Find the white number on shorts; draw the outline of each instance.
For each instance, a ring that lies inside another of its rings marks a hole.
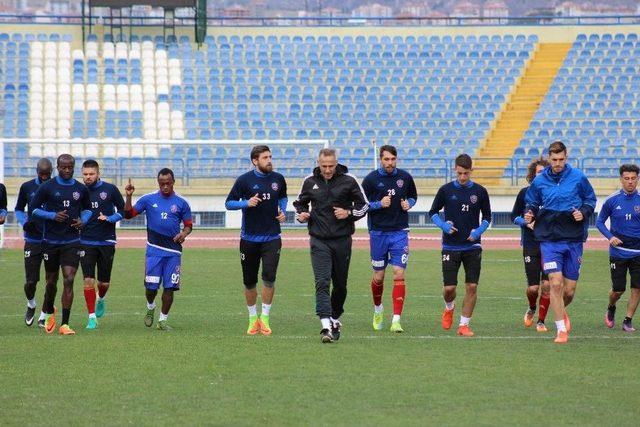
[[[174,284],[179,284],[180,280],[180,274],[175,273],[171,275],[171,283]]]
[[[166,220],[168,218],[168,214],[165,212],[161,212],[161,219]]]
[[[610,263],[610,268],[611,270],[615,270],[616,268],[616,264],[614,263]]]
[[[406,264],[408,260],[408,254],[403,254],[401,258],[401,260],[402,264]]]
[[[24,256],[25,258],[29,258],[31,256],[31,252],[30,250],[26,250],[25,252],[24,250]]]
[[[450,255],[448,254],[443,254],[442,257],[442,261],[450,261]]]
[[[49,258],[47,253],[44,253],[43,256],[44,260],[47,261],[48,261]]]
[[[531,257],[529,256],[525,256],[524,261],[526,263],[530,263],[531,261]]]

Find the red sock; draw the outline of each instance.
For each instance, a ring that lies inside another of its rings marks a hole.
[[[405,286],[405,282],[402,278],[402,280],[394,280],[394,284],[392,292],[393,305],[393,309],[394,315],[401,315],[403,308],[405,295],[406,291]]]
[[[550,296],[548,295],[544,295],[544,294],[540,296],[539,307],[539,312],[538,317],[539,321],[540,321],[544,322],[546,317],[547,313],[550,303]]]
[[[109,286],[102,284],[98,284],[98,294],[100,298],[104,298],[109,288]]]
[[[529,302],[529,307],[531,308],[535,308],[538,297],[538,295],[527,292],[526,294]]]
[[[87,309],[89,314],[91,314],[95,313],[96,292],[94,288],[92,287],[90,288],[84,288],[84,293]]]
[[[382,298],[384,286],[384,282],[378,283],[373,280],[371,282],[371,287],[373,299],[373,301],[376,306],[380,306],[382,303]]]

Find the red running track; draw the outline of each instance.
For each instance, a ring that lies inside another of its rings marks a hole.
[[[239,232],[216,230],[198,230],[188,237],[184,248],[208,248],[212,249],[225,248],[237,248],[239,240]],[[492,232],[482,238],[482,245],[484,249],[519,249],[520,237],[514,234],[501,234],[497,232]],[[118,247],[125,248],[144,248],[146,240],[146,231],[121,231],[118,240]],[[410,235],[410,244],[412,249],[441,249],[441,237],[436,235],[416,234]],[[285,232],[282,237],[284,248],[308,248],[308,235],[300,232]],[[598,235],[594,235],[586,241],[585,249],[606,250],[609,245],[606,239]],[[353,238],[355,248],[369,248],[369,238],[366,232],[358,231]],[[23,243],[22,237],[15,235],[5,235],[4,248],[23,248]]]

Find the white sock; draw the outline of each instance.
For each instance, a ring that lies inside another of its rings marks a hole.
[[[46,313],[45,314],[43,310],[42,312],[41,310],[40,315],[38,320],[43,320],[45,319],[47,314]]]
[[[461,316],[460,319],[460,326],[468,326],[471,318],[469,317]]]
[[[566,327],[564,319],[560,320],[555,321],[556,327],[559,333],[561,331],[566,332]]]
[[[27,304],[29,308],[34,309],[36,306],[36,302],[35,298],[34,298],[30,300],[29,299]]]
[[[379,313],[383,312],[383,305],[381,304],[379,305],[374,305],[374,309],[375,313]]]
[[[341,321],[340,323],[339,319],[335,319],[332,317],[330,317],[330,320],[333,327],[337,327],[339,324],[341,327]]]
[[[400,315],[394,314],[392,319],[392,323],[399,322],[401,317]]]
[[[447,310],[453,310],[455,306],[455,305],[454,301],[448,302],[445,301],[445,306]]]
[[[257,309],[255,304],[251,306],[247,306],[249,314],[250,317],[257,316]]]
[[[152,310],[155,309],[156,305],[155,302],[149,303],[148,301],[147,304],[147,308],[148,310]]]
[[[262,303],[262,315],[269,316],[270,312],[271,304],[268,304]]]
[[[90,318],[96,319],[96,314],[94,313],[90,313],[89,315],[89,319]]]
[[[161,312],[159,317],[159,321],[166,321],[168,318],[168,314],[165,314]]]
[[[331,322],[330,318],[321,318],[320,320],[322,325],[322,329],[331,329]]]

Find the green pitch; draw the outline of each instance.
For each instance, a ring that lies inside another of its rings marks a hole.
[[[42,330],[24,325],[22,254],[16,250],[3,250],[0,263],[0,416],[3,425],[46,424],[116,424],[319,425],[534,425],[546,424],[607,425],[637,425],[640,382],[637,366],[640,336],[624,334],[619,328],[627,298],[620,302],[616,329],[608,330],[602,322],[609,284],[606,252],[587,252],[576,299],[570,310],[574,330],[567,346],[554,345],[552,315],[547,322],[550,332],[541,335],[521,325],[526,305],[520,251],[485,251],[478,306],[471,323],[477,337],[466,339],[440,329],[439,322],[442,307],[439,255],[438,251],[413,251],[407,278],[408,290],[403,323],[406,333],[394,336],[388,329],[391,312],[390,284],[385,291],[386,327],[381,333],[371,329],[370,269],[367,250],[354,251],[342,338],[337,344],[321,345],[319,337],[319,323],[314,315],[314,292],[308,250],[283,250],[276,297],[271,315],[272,337],[245,337],[247,315],[243,297],[237,250],[188,250],[184,256],[182,286],[169,319],[175,330],[167,334],[144,326],[143,250],[118,250],[107,312],[96,331],[85,331],[86,317],[81,281],[77,278],[71,324],[77,331],[76,337],[46,336]],[[40,285],[37,294],[39,312],[44,290]]]

